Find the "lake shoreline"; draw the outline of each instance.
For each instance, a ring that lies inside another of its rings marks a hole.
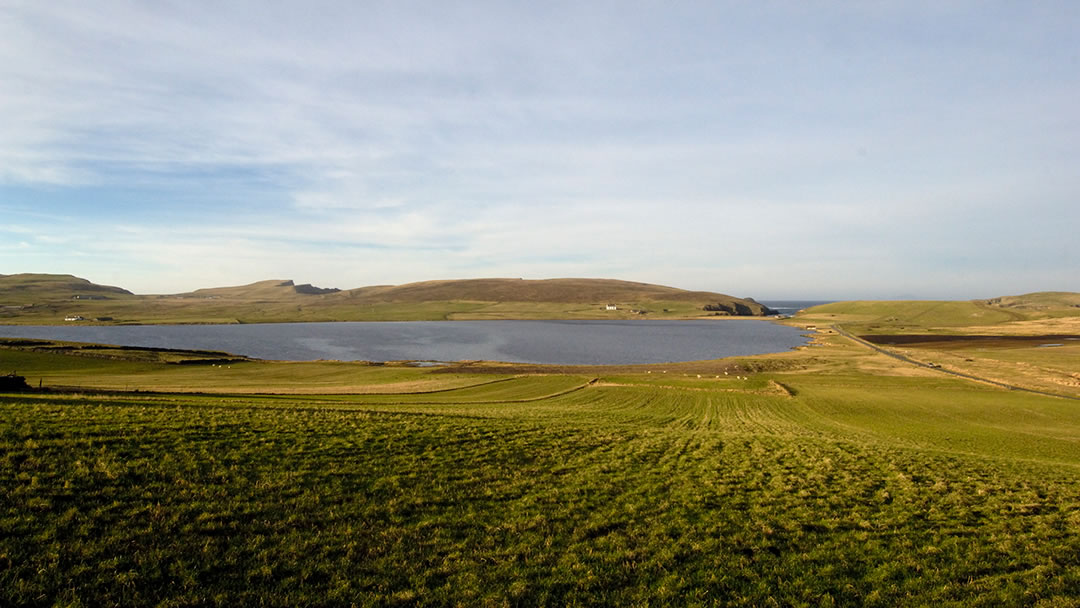
[[[434,361],[458,364],[473,361],[531,365],[639,365],[708,360],[783,352],[806,343],[802,330],[780,323],[716,323],[709,318],[693,320],[637,320],[595,321],[581,320],[463,321],[455,323],[416,321],[184,325],[54,326],[0,325],[0,336],[21,339],[38,339],[133,347],[225,352],[248,358],[272,361],[349,361],[384,362]]]

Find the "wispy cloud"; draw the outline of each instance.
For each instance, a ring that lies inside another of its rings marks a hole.
[[[71,273],[76,250],[87,274],[114,273],[113,281],[136,289],[165,291],[285,275],[347,286],[450,276],[605,275],[761,295],[886,295],[892,283],[929,295],[1015,291],[1044,280],[1044,288],[1075,289],[1075,245],[1066,227],[1077,225],[1079,138],[1076,4],[894,3],[824,7],[591,3],[524,5],[496,3],[139,3],[15,2],[0,9],[0,116],[0,210],[23,232],[5,232],[30,248],[0,249],[0,272],[18,272],[31,260],[41,269]],[[968,254],[1008,242],[1009,261]],[[934,261],[965,267],[962,282]]]

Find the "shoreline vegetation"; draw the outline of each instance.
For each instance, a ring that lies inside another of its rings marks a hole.
[[[974,302],[843,302],[814,307],[783,321],[812,333],[812,343],[789,352],[709,361],[629,366],[526,366],[474,360],[436,367],[323,361],[296,363],[235,359],[224,353],[140,349],[13,339],[0,341],[0,369],[26,379],[0,395],[0,596],[13,605],[481,605],[812,605],[1077,606],[1080,584],[1080,379],[1080,294],[1053,293]],[[942,372],[955,371],[1073,399],[1013,390]]]

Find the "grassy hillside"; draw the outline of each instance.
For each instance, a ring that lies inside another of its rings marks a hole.
[[[319,363],[282,365],[253,362],[222,368],[70,356],[55,352],[0,348],[0,367],[84,390],[0,395],[0,596],[13,605],[581,605],[812,605],[1075,606],[1080,575],[1080,411],[1072,401],[1002,390],[910,366],[835,336],[819,336],[820,346],[774,356],[739,359],[738,375],[723,361],[594,373],[469,374],[416,368]],[[222,388],[319,385],[363,387],[366,394],[276,395],[210,394]],[[94,392],[135,382],[144,390],[202,386],[202,394]]]
[[[576,319],[683,318],[711,315],[760,316],[770,312],[756,302],[711,292],[696,292],[649,284],[599,279],[554,279],[550,280],[486,279],[423,282],[396,286],[372,286],[343,291],[296,284],[287,280],[269,280],[243,286],[203,289],[176,295],[136,296],[115,288],[100,287],[73,277],[51,278],[47,275],[14,275],[0,278],[0,323],[62,323],[66,316],[81,316],[88,322],[119,323],[251,323],[255,322],[504,319]],[[107,299],[86,299],[74,297],[94,288]],[[607,310],[608,304],[616,306],[616,310]]]
[[[340,292],[337,288],[318,288],[309,284],[297,285],[291,280],[268,280],[242,286],[214,288],[206,288],[183,294],[178,294],[178,297],[205,298],[232,298],[242,300],[255,300],[259,299],[272,300],[295,299],[302,300],[303,296],[322,295]]]
[[[1080,293],[1066,292],[1040,292],[1016,296],[1009,296],[996,298],[986,301],[987,305],[1005,310],[1021,311],[1026,314],[1031,315],[1063,316],[1073,314],[1080,314]]]
[[[122,299],[134,297],[132,293],[120,288],[95,284],[87,280],[69,275],[33,274],[18,274],[16,275],[0,275],[0,305],[13,306],[33,303],[41,300],[56,301],[70,300],[77,297],[96,297],[112,299]]]
[[[936,333],[980,333],[992,326],[995,333],[1025,333],[1024,328],[1032,328],[1036,333],[1054,325],[1069,325],[1072,319],[1080,318],[1080,293],[1050,292],[981,300],[961,301],[861,301],[839,302],[814,307],[802,312],[798,317],[798,322],[840,323],[855,333],[901,333],[911,331],[922,331]]]
[[[1020,315],[1004,310],[991,307],[980,301],[853,301],[849,302],[838,302],[814,307],[804,311],[797,317],[802,320],[844,324],[847,328],[857,328],[859,333],[893,333],[914,328],[925,330],[932,328],[944,331],[958,331],[967,326],[999,324],[1020,319]]]
[[[557,303],[612,302],[639,300],[661,300],[706,303],[716,298],[738,300],[722,294],[689,291],[659,285],[606,279],[558,279],[536,280],[512,279],[475,279],[471,280],[432,281],[358,290],[357,295],[361,297],[386,301],[440,301],[471,300],[497,302],[550,302]]]
[[[811,308],[791,319],[791,323],[804,326],[813,325],[823,329],[837,324],[853,334],[867,336],[888,352],[943,369],[1029,389],[1080,397],[1080,305],[1080,294],[1056,292],[970,301],[926,301],[842,302]]]

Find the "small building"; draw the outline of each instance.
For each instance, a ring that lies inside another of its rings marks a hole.
[[[613,304],[607,304],[606,306],[606,310],[611,311],[617,310],[617,305]]]
[[[84,319],[82,316],[78,315],[67,315],[64,320],[68,322],[83,321]]]

